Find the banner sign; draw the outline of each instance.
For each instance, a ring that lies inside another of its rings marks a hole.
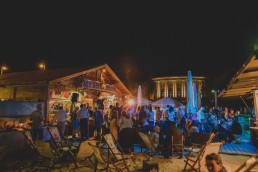
[[[85,88],[99,90],[110,92],[115,92],[115,87],[111,85],[98,82],[99,81],[84,80],[83,84],[82,82],[82,87]]]

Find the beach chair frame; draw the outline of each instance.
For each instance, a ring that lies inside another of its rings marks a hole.
[[[205,144],[204,145],[194,144],[189,148],[188,153],[185,157],[185,166],[183,171],[186,171],[187,166],[190,166],[192,170],[194,170],[200,172],[201,170],[201,161],[204,156],[205,150],[206,148],[210,143],[215,136],[217,134],[211,133],[213,134],[210,134],[209,138]]]

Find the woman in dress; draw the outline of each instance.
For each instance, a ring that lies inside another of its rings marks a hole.
[[[117,125],[118,111],[116,110],[112,110],[111,115],[110,128],[110,132],[114,137],[117,141],[118,138],[118,130]]]

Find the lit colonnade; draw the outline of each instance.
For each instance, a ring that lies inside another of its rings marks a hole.
[[[171,77],[162,77],[154,78],[152,79],[155,85],[153,92],[154,93],[152,98],[155,99],[159,99],[165,97],[169,97],[182,101],[186,101],[187,95],[187,76],[175,76]],[[193,83],[196,83],[198,95],[198,107],[202,106],[201,105],[201,100],[203,87],[204,85],[205,77],[199,76],[193,76]]]

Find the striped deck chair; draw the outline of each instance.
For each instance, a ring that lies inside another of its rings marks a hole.
[[[211,142],[213,138],[214,138],[216,134],[212,133],[213,134],[210,134],[209,138],[204,145],[194,144],[189,148],[188,152],[185,156],[185,164],[184,171],[186,171],[187,166],[190,166],[192,170],[199,171],[201,171],[201,161],[204,155],[206,148]]]

